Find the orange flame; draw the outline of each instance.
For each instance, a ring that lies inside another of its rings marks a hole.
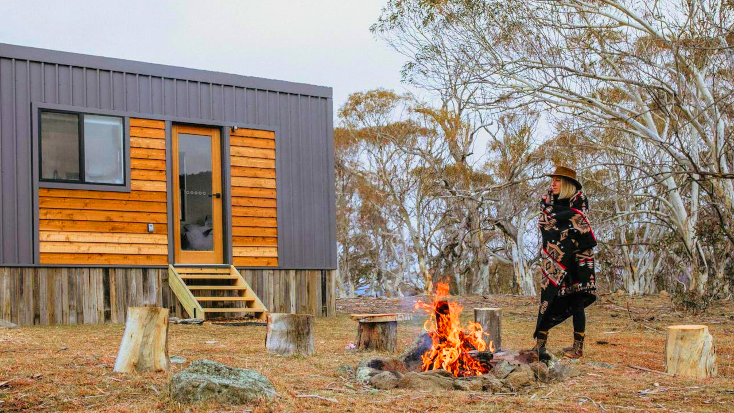
[[[484,365],[470,356],[468,352],[473,350],[482,351],[495,351],[491,341],[487,344],[483,337],[484,333],[480,323],[470,323],[466,328],[462,328],[459,317],[463,309],[458,303],[446,301],[445,298],[449,291],[449,285],[444,283],[437,283],[436,294],[433,303],[416,302],[415,308],[425,310],[430,316],[423,326],[432,339],[432,347],[422,357],[423,362],[422,371],[434,370],[442,368],[450,372],[455,376],[481,376],[490,370]]]

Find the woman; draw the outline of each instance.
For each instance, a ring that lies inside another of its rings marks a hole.
[[[564,349],[564,356],[571,358],[580,358],[583,354],[583,347],[586,323],[585,308],[596,300],[593,249],[597,244],[591,227],[586,217],[588,203],[573,169],[558,166],[554,173],[546,175],[552,177],[551,188],[540,202],[541,209],[539,224],[542,237],[541,262],[541,298],[535,333],[536,344],[533,350],[537,351],[539,355],[545,352],[549,330],[570,317],[573,317],[574,337],[573,347]]]

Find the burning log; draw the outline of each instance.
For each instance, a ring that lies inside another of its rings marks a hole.
[[[440,283],[437,286],[436,298],[432,304],[416,303],[416,308],[423,308],[431,315],[424,325],[432,340],[432,347],[422,356],[423,362],[422,371],[443,369],[458,377],[475,376],[486,374],[492,366],[485,360],[490,360],[493,349],[492,343],[487,344],[484,339],[482,326],[477,323],[471,323],[465,328],[461,328],[460,317],[463,307],[457,303],[448,301],[444,299],[448,294],[448,285]],[[489,356],[482,354],[488,352]]]
[[[266,348],[269,352],[284,355],[291,355],[295,354],[304,355],[312,355],[314,351],[313,326],[313,315],[301,314],[277,313],[272,313],[268,315],[268,320],[266,336]]]
[[[713,339],[706,325],[677,325],[667,327],[666,354],[665,364],[667,373],[696,378],[706,378],[715,376],[717,372],[715,348],[713,344]]]
[[[493,343],[495,351],[501,351],[501,344],[502,320],[502,308],[474,308],[474,318],[475,322],[481,325],[486,337],[486,341],[490,341]]]
[[[486,366],[490,367],[493,359],[493,352],[489,351],[481,351],[473,350],[468,352],[468,355],[478,362]]]

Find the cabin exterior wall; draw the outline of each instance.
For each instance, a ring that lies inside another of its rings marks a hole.
[[[162,122],[169,126],[171,122],[222,126],[224,130],[236,125],[276,132],[278,270],[331,270],[336,268],[336,247],[332,97],[330,88],[91,56],[0,44],[0,265],[10,267],[50,265],[52,261],[41,260],[42,254],[56,252],[39,250],[42,244],[54,250],[60,241],[34,239],[40,233],[33,215],[42,213],[49,194],[34,187],[34,159],[33,128],[34,110],[43,105],[57,105],[85,110],[109,111]],[[162,265],[153,259],[151,265],[139,264],[150,267]],[[18,271],[32,271],[27,268],[14,268]]]

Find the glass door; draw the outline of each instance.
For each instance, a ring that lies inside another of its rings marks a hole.
[[[174,231],[175,245],[174,258],[176,264],[224,264],[223,250],[222,223],[221,157],[220,134],[219,129],[178,125],[173,125],[172,137],[174,192]]]

